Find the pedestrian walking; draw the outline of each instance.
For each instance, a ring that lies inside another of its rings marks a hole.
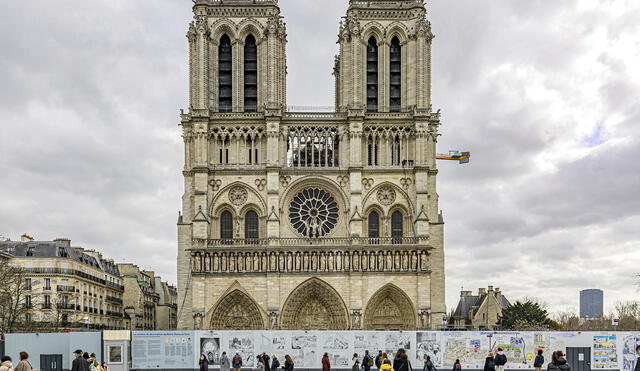
[[[359,371],[360,365],[358,358],[357,352],[356,354],[355,352],[352,358],[352,371]]]
[[[286,371],[293,371],[294,369],[294,363],[291,357],[287,354],[286,356],[285,354],[285,362],[283,368]]]
[[[331,367],[330,366],[330,360],[328,355],[329,354],[325,352],[322,358],[322,371],[330,371]]]
[[[263,352],[262,357],[265,368],[265,371],[270,371],[270,364],[269,366],[270,357],[265,353],[267,352]]]
[[[380,349],[379,351],[375,358],[375,364],[376,368],[380,369],[382,364],[383,358],[382,360],[383,353]]]
[[[431,360],[430,356],[427,356],[425,362],[424,360],[424,364],[423,371],[437,371],[432,361]]]
[[[0,359],[0,371],[13,371],[12,359],[8,356],[5,356]]]
[[[640,345],[638,345],[635,350],[636,352],[637,358],[638,356],[635,366],[634,371],[640,371]]]
[[[208,371],[208,362],[207,358],[205,354],[201,354],[199,361],[199,371]]]
[[[507,357],[504,353],[502,348],[498,348],[496,354],[494,358],[496,371],[504,371],[505,366],[508,361]]]
[[[484,366],[483,371],[496,371],[496,368],[495,361],[493,353],[490,352],[486,357]]]
[[[364,371],[370,371],[371,367],[374,365],[374,361],[372,357],[370,355],[368,350],[365,350],[365,354],[363,358],[362,365],[362,366],[364,369]]]
[[[222,352],[222,354],[220,360],[220,371],[230,371],[231,365],[230,366],[230,361],[226,353],[227,352]]]
[[[30,371],[34,370],[30,363],[29,364],[28,357],[29,357],[28,353],[23,351],[19,353],[20,360],[18,364],[15,366],[14,370],[17,371]]]
[[[461,371],[462,369],[462,367],[459,359],[456,359],[452,369],[454,371]]]
[[[393,363],[393,369],[396,371],[412,371],[412,368],[410,362],[409,362],[407,353],[406,353],[405,349],[401,348],[396,352],[396,354]]]
[[[72,370],[70,371],[88,371],[88,365],[85,359],[83,358],[83,354],[82,350],[78,349],[74,352],[74,359],[72,362]]]
[[[557,350],[559,351],[555,351],[552,355],[552,362],[548,364],[548,368],[546,369],[549,371],[570,371],[570,366],[568,365],[563,353],[564,352]]]
[[[542,366],[544,365],[544,361],[543,350],[541,349],[540,348],[537,352],[537,356],[535,357],[534,364],[535,371],[541,371]]]
[[[276,355],[275,354],[272,356],[271,367],[271,371],[277,371],[280,366],[280,363]]]
[[[256,369],[258,371],[265,371],[265,367],[263,355],[259,355],[255,358],[257,358],[257,362]]]
[[[235,371],[240,371],[240,370],[242,366],[242,357],[238,354],[240,353],[236,353],[232,361],[232,366],[234,370]]]

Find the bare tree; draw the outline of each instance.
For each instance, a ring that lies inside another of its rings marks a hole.
[[[27,292],[30,288],[27,287],[25,269],[11,264],[8,261],[0,260],[0,337],[4,337],[4,334],[19,331],[23,332],[29,330],[32,324],[26,321],[26,315],[34,304],[26,301]]]

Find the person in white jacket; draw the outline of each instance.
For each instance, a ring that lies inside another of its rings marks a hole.
[[[0,371],[13,371],[12,359],[8,356],[5,356],[0,359]]]

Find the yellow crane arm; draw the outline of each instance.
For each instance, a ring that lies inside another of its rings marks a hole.
[[[448,160],[459,161],[460,164],[469,163],[471,156],[470,152],[462,152],[455,150],[451,151],[450,150],[448,154],[436,154],[436,159],[441,160]]]

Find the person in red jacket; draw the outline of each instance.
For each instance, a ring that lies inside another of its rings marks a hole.
[[[330,371],[330,362],[329,358],[328,353],[325,352],[322,358],[322,371]]]

